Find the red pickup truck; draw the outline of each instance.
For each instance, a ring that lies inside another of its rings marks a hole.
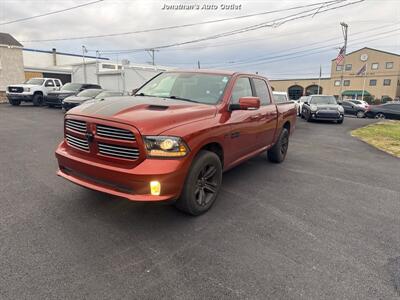
[[[296,117],[296,110],[292,102],[275,105],[268,80],[258,75],[224,71],[200,71],[173,71],[161,73],[150,80],[137,90],[135,96],[93,100],[72,109],[65,115],[64,130],[64,139],[57,148],[56,153],[59,166],[58,175],[84,187],[136,201],[171,201],[180,209],[192,215],[198,215],[208,210],[215,201],[221,187],[222,173],[248,159],[267,151],[269,160],[278,163],[283,161],[287,153],[289,138],[295,127]]]

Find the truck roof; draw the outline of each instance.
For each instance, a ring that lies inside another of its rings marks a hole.
[[[225,75],[230,76],[238,74],[243,75],[255,76],[259,76],[265,78],[267,78],[265,76],[257,74],[244,72],[240,72],[227,70],[205,69],[177,69],[175,70],[165,71],[165,73],[183,72],[192,73],[197,73],[212,74]]]

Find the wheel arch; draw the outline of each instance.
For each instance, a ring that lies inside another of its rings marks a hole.
[[[224,165],[224,152],[223,148],[221,144],[217,142],[212,142],[205,144],[201,147],[197,153],[198,153],[203,150],[209,151],[215,153],[219,158],[221,162],[222,168]]]

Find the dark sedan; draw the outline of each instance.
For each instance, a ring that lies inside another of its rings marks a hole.
[[[366,112],[365,115],[370,118],[385,119],[385,118],[390,119],[396,119],[400,120],[400,102],[389,102],[384,104],[378,105],[374,105],[369,107]]]
[[[112,91],[107,91],[99,89],[88,89],[79,93],[75,96],[70,96],[63,100],[62,103],[62,108],[66,111],[87,101],[93,99],[103,99],[107,97],[120,96],[124,95],[123,94],[122,92]]]
[[[351,101],[343,101],[341,104],[344,109],[345,114],[355,115],[358,118],[364,118],[366,109],[356,104]]]
[[[101,86],[96,84],[92,84],[72,83],[67,83],[62,87],[60,91],[49,92],[47,96],[45,98],[45,103],[50,107],[52,107],[56,106],[61,107],[62,103],[63,100],[68,97],[74,95],[76,95],[80,92],[87,89],[101,89]]]

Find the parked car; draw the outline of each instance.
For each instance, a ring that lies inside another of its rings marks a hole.
[[[295,128],[296,113],[292,103],[275,105],[268,80],[258,75],[221,71],[200,71],[173,71],[160,73],[141,87],[134,96],[125,96],[118,99],[92,100],[67,112],[65,116],[65,137],[56,150],[56,155],[59,166],[58,175],[75,183],[88,188],[136,201],[175,201],[176,207],[192,215],[198,215],[208,210],[216,199],[221,186],[222,173],[248,159],[267,151],[269,160],[278,164],[286,158],[289,142],[289,136]]]
[[[364,118],[366,109],[362,106],[360,106],[351,101],[348,101],[344,100],[341,104],[345,112],[343,113],[357,116],[357,118]]]
[[[66,98],[73,95],[77,95],[80,92],[86,89],[101,89],[101,86],[96,84],[92,84],[72,83],[67,83],[58,91],[53,92],[49,92],[45,98],[45,103],[50,107],[55,107],[53,106],[61,107],[62,105],[62,101]]]
[[[289,98],[287,93],[286,92],[282,92],[274,91],[273,94],[275,102],[276,103],[284,103],[289,102]]]
[[[59,79],[51,78],[31,78],[22,84],[12,85],[8,86],[6,90],[6,95],[11,105],[17,106],[21,104],[21,102],[32,102],[34,106],[41,106],[44,102],[44,98],[49,92],[59,90],[63,83]]]
[[[66,111],[87,101],[93,99],[103,99],[107,97],[120,96],[124,95],[123,94],[122,92],[112,91],[108,91],[100,89],[87,89],[74,96],[70,96],[66,98],[62,101],[62,108]]]
[[[350,99],[352,100],[348,100],[348,101],[353,103],[360,107],[364,108],[366,110],[369,106],[369,105],[366,101],[360,100],[356,100]]]
[[[296,105],[297,115],[302,117],[302,109],[304,102],[308,101],[309,97],[310,96],[304,96],[300,97],[297,101],[296,99]]]
[[[385,118],[390,119],[400,119],[400,102],[389,102],[384,104],[378,105],[372,105],[366,110],[365,115],[370,118],[385,119]]]
[[[344,117],[344,108],[338,104],[334,96],[324,95],[311,95],[304,103],[302,107],[302,115],[308,122],[314,120],[325,120],[334,121],[339,124],[343,123]]]

